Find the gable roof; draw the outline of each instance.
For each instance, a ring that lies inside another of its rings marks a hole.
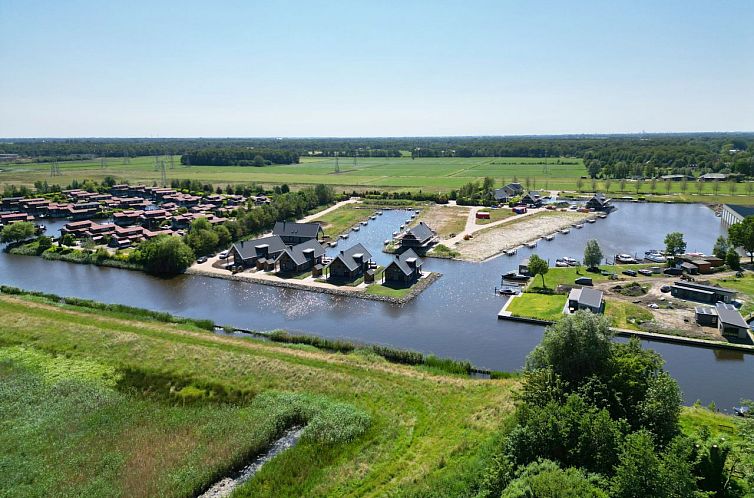
[[[403,274],[408,276],[413,274],[415,268],[420,268],[422,264],[421,260],[418,256],[412,249],[408,249],[408,250],[399,255],[396,255],[396,258],[387,265],[387,269],[392,266],[396,266]],[[409,263],[410,259],[414,259],[416,263],[415,267],[412,267]]]
[[[750,327],[743,318],[738,310],[732,305],[719,302],[716,305],[716,309],[719,321],[725,324],[747,329]]]
[[[589,287],[584,287],[580,288],[575,288],[570,291],[569,296],[569,300],[576,300],[581,305],[582,305],[594,308],[600,308],[602,304],[603,293],[600,290]]]
[[[513,193],[510,189],[506,187],[502,187],[502,188],[495,189],[493,192],[494,197],[496,200],[500,200],[507,199],[513,195]]]
[[[726,206],[740,216],[744,218],[754,215],[754,207],[750,206],[736,205],[732,205],[730,204]]]
[[[273,235],[317,238],[318,234],[322,229],[320,223],[298,223],[292,222],[280,221],[275,223],[273,230]]]
[[[404,236],[405,237],[413,238],[417,240],[422,242],[430,239],[435,236],[434,232],[423,221],[414,227],[408,230]]]
[[[262,254],[257,251],[258,246],[264,245],[268,245],[268,255],[278,253],[284,251],[287,247],[280,236],[275,235],[266,237],[258,239],[237,242],[233,244],[233,247],[244,260],[262,256]]]
[[[366,248],[362,244],[359,243],[347,249],[340,252],[328,265],[328,266],[338,260],[340,261],[351,271],[355,270],[360,265],[355,261],[354,256],[358,254],[363,254],[363,262],[371,260],[372,256]]]
[[[287,254],[297,265],[305,264],[307,260],[305,253],[308,249],[313,251],[313,256],[315,259],[322,256],[325,252],[324,248],[315,238],[287,248],[281,253],[279,257],[282,257],[283,254]]]

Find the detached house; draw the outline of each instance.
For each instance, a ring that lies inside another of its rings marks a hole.
[[[281,221],[283,222],[276,222],[273,229],[273,235],[279,236],[287,244],[293,245],[312,240],[319,240],[325,235],[320,223],[300,223]]]
[[[604,311],[604,307],[603,292],[599,290],[588,287],[583,287],[581,288],[575,288],[570,291],[568,298],[568,310],[572,312],[580,310],[588,310],[598,315]]]
[[[422,262],[413,250],[410,249],[399,255],[396,255],[394,260],[389,263],[385,268],[383,275],[383,282],[388,284],[409,285],[418,280],[422,274]]]
[[[341,281],[352,281],[364,275],[369,269],[372,256],[366,248],[360,244],[356,245],[346,250],[340,251],[338,255],[327,265],[326,269],[328,272],[328,280]]]
[[[317,240],[309,240],[309,241],[287,248],[279,255],[276,261],[279,273],[300,273],[311,270],[316,265],[321,264],[325,251],[324,247]]]
[[[508,202],[514,197],[519,196],[523,194],[524,190],[523,186],[519,183],[510,183],[503,187],[493,191],[494,198],[499,202]]]
[[[400,246],[403,249],[408,248],[423,252],[424,252],[437,242],[437,237],[434,231],[427,225],[423,222],[420,223],[399,236]]]
[[[246,268],[255,267],[266,269],[274,265],[274,262],[287,247],[283,240],[278,236],[274,235],[254,240],[242,241],[234,243],[231,250],[235,266]]]
[[[523,203],[531,207],[540,207],[543,203],[542,195],[537,191],[529,191],[522,199],[522,203]]]
[[[599,211],[608,211],[612,209],[611,199],[607,198],[604,193],[596,193],[586,204],[587,208]]]

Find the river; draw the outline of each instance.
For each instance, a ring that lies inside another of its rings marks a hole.
[[[604,219],[558,236],[552,241],[541,241],[536,249],[520,249],[515,257],[502,256],[483,263],[471,263],[434,259],[425,259],[425,270],[441,272],[443,276],[414,300],[402,306],[379,302],[189,275],[163,279],[132,271],[48,261],[38,258],[0,254],[0,282],[23,288],[153,309],[196,318],[210,318],[218,324],[258,330],[285,329],[292,331],[387,345],[468,360],[480,367],[502,370],[515,370],[521,367],[527,354],[542,339],[542,327],[496,319],[505,298],[493,294],[502,273],[517,268],[517,263],[533,251],[552,262],[563,255],[581,259],[586,240],[597,239],[605,255],[620,253],[643,254],[646,249],[662,248],[665,234],[671,231],[684,232],[689,251],[710,252],[717,236],[723,233],[720,221],[708,207],[696,204],[618,203],[618,209]],[[686,403],[714,401],[719,407],[730,408],[742,398],[754,398],[754,356],[726,351],[690,347],[657,342],[644,343],[662,354],[668,370],[680,382]],[[391,257],[379,251],[383,243],[409,217],[405,210],[388,211],[342,241],[330,253],[361,241],[381,264]],[[48,234],[59,228],[59,223],[48,223]]]

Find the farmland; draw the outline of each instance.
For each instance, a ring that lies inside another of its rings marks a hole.
[[[335,159],[327,157],[303,157],[300,164],[258,167],[222,166],[181,166],[179,156],[173,156],[172,169],[170,159],[163,156],[168,183],[171,179],[185,179],[220,185],[255,182],[267,187],[282,184],[298,187],[323,183],[347,190],[422,190],[432,192],[447,192],[470,182],[479,181],[488,176],[494,177],[498,186],[516,179],[534,189],[566,190],[589,192],[595,190],[608,191],[613,195],[654,195],[659,200],[670,200],[686,202],[715,202],[748,203],[753,201],[746,183],[689,182],[685,185],[680,182],[663,183],[646,181],[641,183],[597,180],[593,186],[582,160],[575,158],[523,158],[501,157],[461,158],[359,158],[354,162],[353,158],[341,157],[338,162],[339,172],[335,172]],[[31,186],[36,181],[67,185],[74,180],[94,179],[100,181],[106,176],[113,176],[119,181],[150,183],[161,183],[161,172],[152,155],[130,158],[128,165],[120,157],[59,163],[59,175],[51,176],[51,163],[0,164],[0,183]]]

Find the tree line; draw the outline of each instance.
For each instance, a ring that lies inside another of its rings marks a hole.
[[[244,147],[212,147],[214,148],[196,149],[184,153],[181,157],[181,164],[188,165],[233,166],[254,166],[259,167],[274,164],[293,164],[299,162],[299,155],[295,152],[276,149],[268,149]]]

